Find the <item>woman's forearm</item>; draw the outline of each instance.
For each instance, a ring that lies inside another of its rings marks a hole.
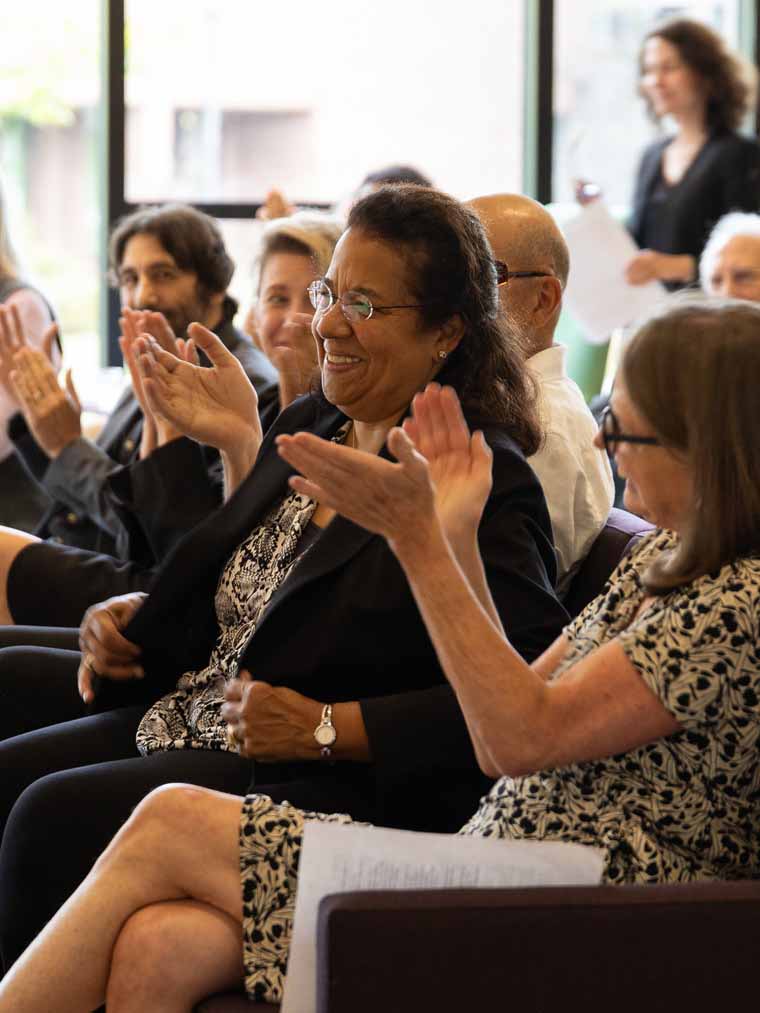
[[[694,257],[688,254],[661,254],[660,278],[665,281],[692,282],[696,276],[696,261]]]
[[[480,553],[477,538],[477,531],[468,536],[460,537],[448,536],[448,540],[456,560],[478,601],[500,634],[506,639],[505,632],[488,584],[482,557]]]
[[[539,718],[546,703],[548,690],[543,681],[511,646],[480,597],[484,587],[491,609],[495,610],[483,576],[475,576],[484,583],[478,592],[461,563],[455,558],[450,546],[437,523],[433,523],[426,534],[421,533],[413,540],[392,545],[405,572],[443,669],[458,698],[481,766],[489,774],[516,773],[533,768]],[[469,569],[473,563],[470,559],[464,564]]]

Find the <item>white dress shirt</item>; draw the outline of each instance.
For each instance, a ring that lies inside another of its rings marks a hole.
[[[558,344],[529,357],[527,364],[538,384],[541,421],[545,434],[544,444],[528,461],[540,480],[546,498],[552,525],[558,564],[558,591],[566,591],[574,571],[605,524],[614,500],[614,483],[607,455],[592,445],[598,427],[578,386],[565,372],[566,349]]]

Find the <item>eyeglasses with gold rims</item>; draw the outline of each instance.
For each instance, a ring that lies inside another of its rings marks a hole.
[[[513,278],[524,278],[553,277],[552,272],[532,271],[510,271],[506,263],[499,260],[495,260],[494,265],[496,269],[497,279],[497,286],[508,284]]]
[[[623,443],[652,446],[662,446],[661,441],[654,437],[640,436],[623,433],[620,428],[620,424],[611,407],[607,405],[600,416],[600,428],[603,444],[608,454],[612,454],[616,444]]]
[[[311,303],[317,315],[325,314],[333,305],[337,301],[345,318],[351,323],[363,322],[370,319],[375,312],[385,312],[393,310],[412,308],[421,308],[423,304],[378,305],[372,303],[369,297],[362,292],[350,290],[337,297],[324,279],[319,279],[312,282],[307,289]]]

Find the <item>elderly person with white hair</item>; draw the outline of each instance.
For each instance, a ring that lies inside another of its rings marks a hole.
[[[760,215],[754,213],[732,212],[722,217],[713,229],[700,259],[699,272],[701,286],[707,295],[742,299],[760,303]]]

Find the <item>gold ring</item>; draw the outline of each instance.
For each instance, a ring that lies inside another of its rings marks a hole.
[[[239,752],[240,744],[235,735],[234,732],[233,726],[228,724],[226,736],[227,743],[231,750],[235,752]]]
[[[94,658],[91,653],[87,653],[84,658],[84,663],[85,667],[89,668],[92,674],[99,677],[99,673],[95,667]]]

